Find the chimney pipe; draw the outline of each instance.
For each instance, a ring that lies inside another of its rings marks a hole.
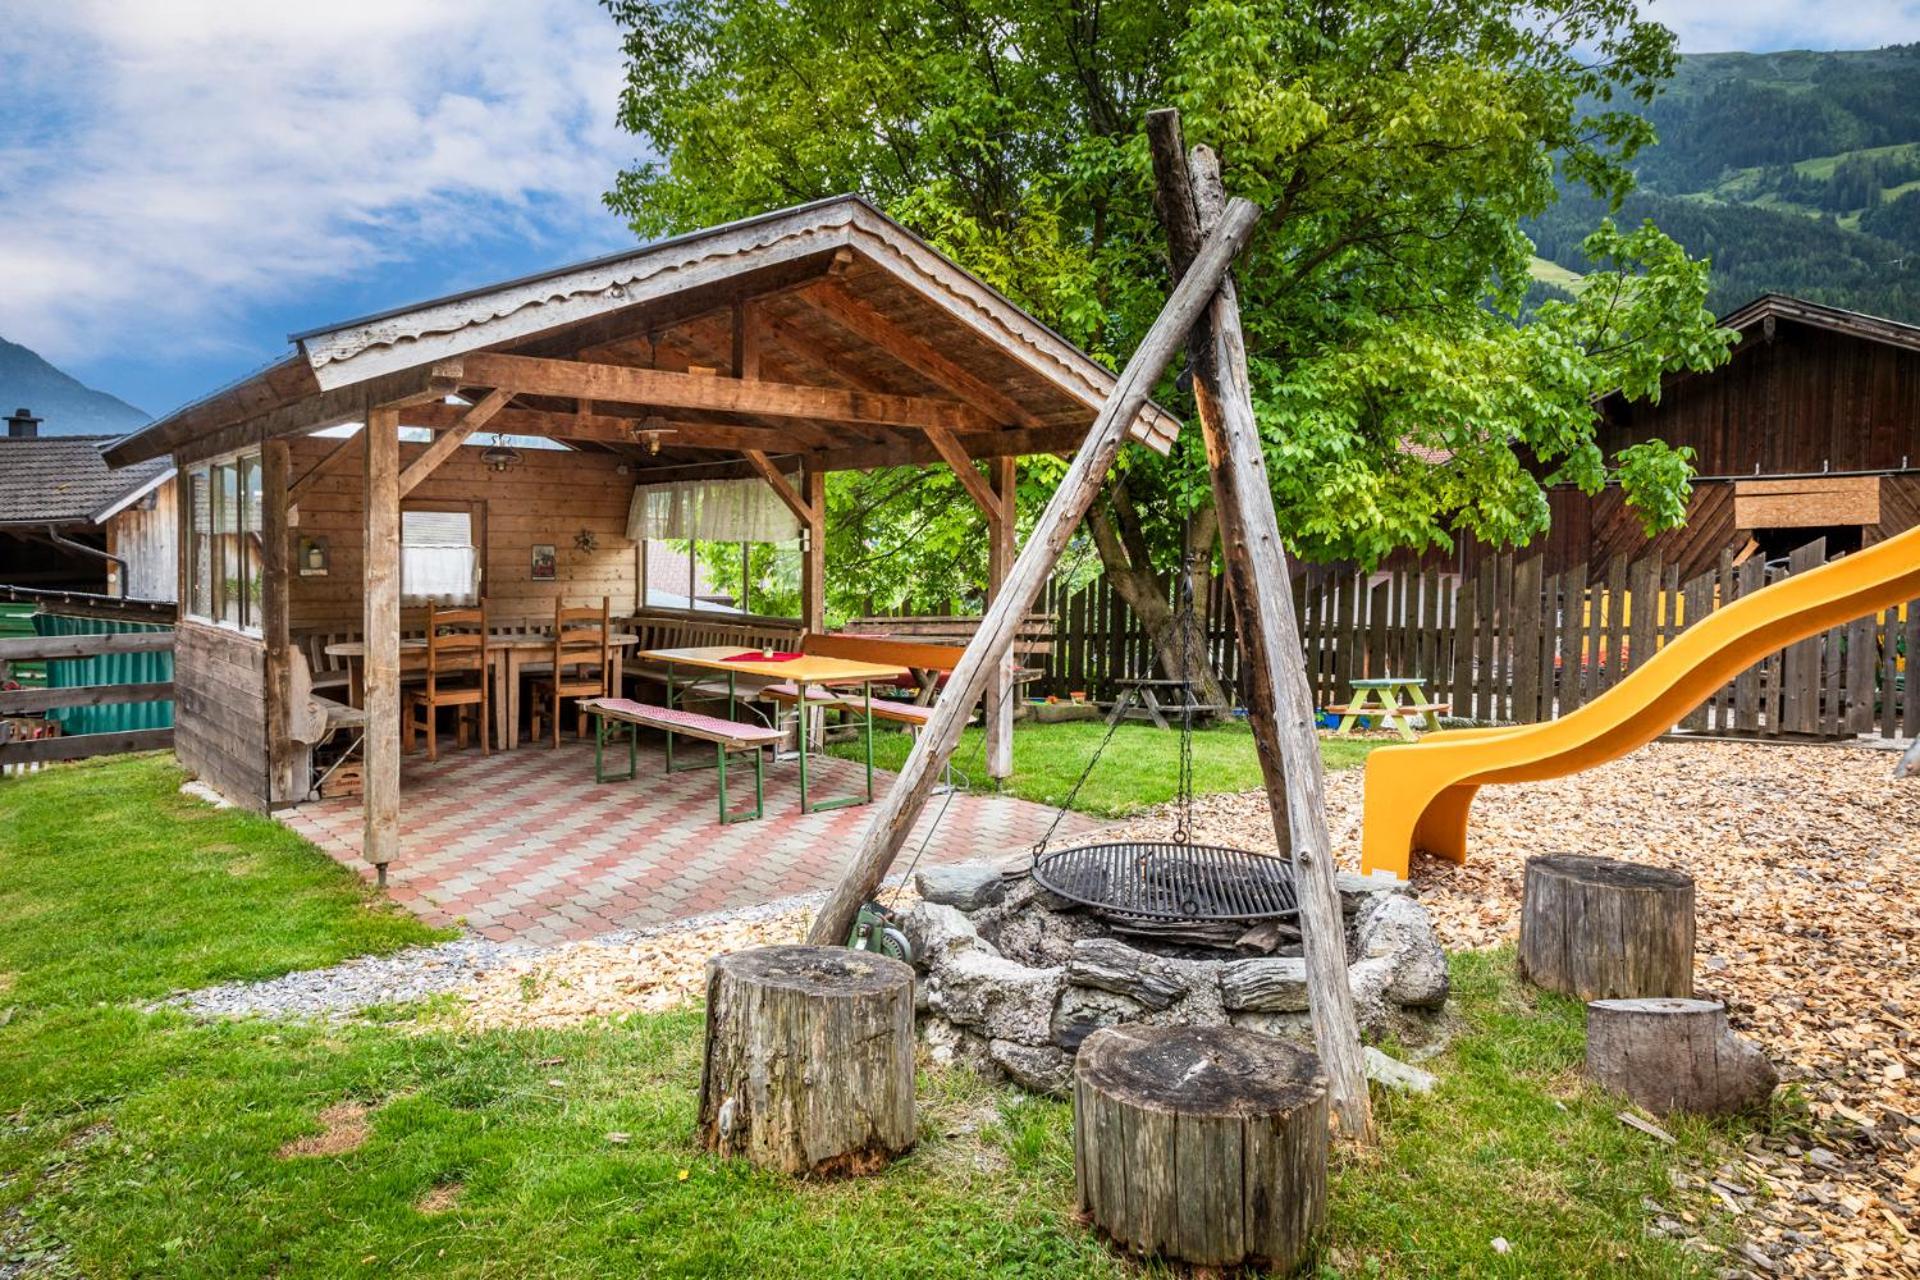
[[[33,438],[38,436],[38,426],[43,420],[32,415],[26,407],[20,407],[6,419],[8,429],[7,434],[9,438]]]

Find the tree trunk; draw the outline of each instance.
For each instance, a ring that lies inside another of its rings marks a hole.
[[[1777,1072],[1757,1047],[1729,1031],[1724,1004],[1700,999],[1656,998],[1591,1001],[1588,1006],[1587,1072],[1595,1081],[1655,1113],[1730,1114],[1758,1109],[1766,1103],[1778,1081]]]
[[[860,1174],[876,1171],[915,1143],[913,1004],[913,970],[903,963],[874,953],[834,947],[776,946],[728,954],[709,960],[705,1054],[697,1126],[703,1146],[722,1155],[743,1155],[759,1167],[796,1175]]]
[[[1538,986],[1587,1000],[1691,995],[1694,940],[1694,888],[1692,878],[1673,871],[1581,855],[1551,855],[1529,858],[1526,864],[1518,963],[1523,977]]]
[[[1284,1275],[1300,1261],[1325,1218],[1329,1122],[1326,1083],[1314,1054],[1273,1038],[1228,1027],[1147,1027],[1133,1025],[1098,1029],[1083,1042],[1075,1062],[1074,1105],[1075,1170],[1081,1208],[1118,1245],[1137,1255],[1166,1257],[1202,1267],[1262,1266]]]
[[[1231,702],[1210,660],[1204,622],[1205,590],[1217,526],[1210,501],[1192,517],[1185,563],[1191,567],[1192,591],[1180,591],[1152,566],[1139,518],[1122,482],[1116,485],[1105,508],[1096,508],[1089,516],[1089,526],[1107,578],[1146,632],[1165,678],[1187,680],[1194,701],[1202,706],[1227,707]],[[1219,712],[1195,718],[1200,724],[1214,719]]]

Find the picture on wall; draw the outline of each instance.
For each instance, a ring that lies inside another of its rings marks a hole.
[[[330,540],[324,535],[311,535],[303,534],[298,538],[295,562],[299,575],[305,577],[327,576],[330,565]]]
[[[554,544],[534,544],[531,549],[531,579],[538,581],[550,581],[557,579],[557,563],[556,550]]]

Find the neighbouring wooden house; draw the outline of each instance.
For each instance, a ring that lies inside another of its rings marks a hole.
[[[1656,403],[1629,403],[1617,395],[1603,401],[1599,444],[1608,455],[1649,438],[1694,449],[1697,477],[1685,524],[1649,541],[1617,485],[1590,496],[1569,485],[1549,489],[1551,528],[1519,555],[1543,554],[1548,575],[1583,563],[1596,570],[1617,558],[1638,561],[1654,551],[1685,580],[1712,568],[1724,551],[1753,549],[1771,559],[1823,536],[1830,553],[1857,549],[1920,523],[1920,327],[1778,295],[1765,295],[1720,320],[1740,335],[1728,361],[1710,373],[1669,375]],[[1486,549],[1464,542],[1451,556],[1430,556],[1421,563],[1471,572]]]
[[[667,240],[618,255],[296,335],[290,355],[110,446],[114,466],[173,464],[180,470],[181,615],[176,650],[177,750],[182,763],[235,800],[258,810],[299,801],[308,787],[291,727],[296,670],[326,635],[361,634],[365,648],[365,858],[383,867],[398,850],[400,768],[399,651],[402,633],[420,625],[427,599],[486,599],[495,621],[551,622],[556,597],[575,605],[604,598],[650,637],[668,636],[694,612],[647,608],[636,522],[686,518],[702,485],[745,482],[765,494],[802,535],[802,603],[792,634],[824,624],[824,478],[834,470],[933,464],[952,467],[987,520],[994,586],[1013,559],[1013,457],[1077,448],[1114,382],[1108,370],[861,199],[838,197]],[[1150,405],[1132,425],[1134,439],[1164,452],[1178,422]],[[495,433],[559,441],[565,448],[525,449],[486,440]],[[402,443],[403,427],[429,429],[431,443]],[[363,423],[346,439],[317,432]]]
[[[150,601],[175,601],[177,580],[177,516],[172,465],[165,458],[152,458],[119,470],[110,469],[100,450],[113,439],[101,436],[41,436],[39,420],[23,407],[7,418],[7,434],[0,438],[0,585],[47,591],[70,591]]]

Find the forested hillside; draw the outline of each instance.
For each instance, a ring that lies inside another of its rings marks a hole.
[[[1642,155],[1638,168],[1641,189],[1622,210],[1624,221],[1650,217],[1693,252],[1713,258],[1712,308],[1724,312],[1770,290],[1920,323],[1920,43],[1866,52],[1697,55],[1684,59],[1672,84],[1648,111],[1662,141]],[[1592,200],[1571,196],[1532,227],[1540,257],[1576,270],[1583,266],[1577,245],[1605,210]]]

